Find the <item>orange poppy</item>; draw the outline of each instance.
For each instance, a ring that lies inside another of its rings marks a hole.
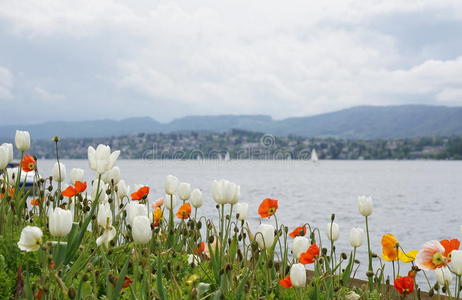
[[[28,154],[26,154],[23,158],[22,162],[21,163],[21,167],[24,172],[30,172],[35,170],[36,168],[36,161],[32,155]]]
[[[319,256],[320,252],[320,250],[318,246],[314,243],[313,245],[312,243],[305,253],[302,253],[300,256],[300,263],[303,264],[310,264],[314,263],[316,258]]]
[[[458,250],[460,246],[460,241],[457,239],[453,239],[451,240],[444,240],[440,241],[440,243],[445,249],[444,253],[443,255],[448,258],[448,262],[450,262],[451,254],[452,251],[454,250]]]
[[[398,245],[398,241],[396,237],[392,234],[386,233],[382,238],[382,242],[381,240],[382,246],[382,258],[387,261],[393,261],[398,259],[399,252]]]
[[[153,212],[154,226],[158,226],[163,215],[162,209],[160,207],[156,207]]]
[[[263,200],[258,209],[258,212],[261,218],[268,218],[275,214],[275,213],[278,208],[278,200],[270,199],[271,198],[267,198]]]
[[[290,237],[295,238],[297,236],[305,236],[305,235],[307,231],[306,225],[295,228],[289,235]]]
[[[31,200],[30,203],[31,205],[36,206],[40,205],[40,202],[39,198],[35,198]]]
[[[279,283],[282,287],[287,288],[291,288],[292,286],[291,279],[290,281],[290,277],[288,274],[284,279],[279,281]]]
[[[132,200],[140,200],[142,199],[149,194],[150,190],[151,189],[147,186],[144,186],[140,188],[135,192],[131,194]]]
[[[400,277],[394,280],[394,287],[400,294],[407,295],[413,292],[414,288],[414,282],[413,278],[409,276],[404,276],[406,277]]]
[[[200,254],[205,250],[205,243],[202,241],[195,250],[195,254],[199,255]]]
[[[184,220],[189,218],[191,213],[191,205],[188,203],[184,203],[186,204],[181,205],[176,215],[179,218]]]
[[[85,191],[87,187],[87,183],[86,182],[76,181],[74,184],[75,189],[77,193],[81,193]]]
[[[74,197],[77,193],[76,189],[72,186],[68,186],[63,192],[62,190],[62,195],[66,197]]]
[[[15,189],[13,188],[9,188],[8,191],[8,195],[12,197],[14,196]],[[2,199],[4,198],[5,194],[1,193],[0,195]]]

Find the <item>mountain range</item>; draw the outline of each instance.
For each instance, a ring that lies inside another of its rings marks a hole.
[[[296,117],[277,120],[265,115],[227,115],[205,116],[188,116],[176,119],[168,123],[161,123],[149,117],[142,117],[119,120],[106,119],[102,120],[72,122],[64,121],[25,125],[14,125],[0,126],[0,139],[11,139],[14,135],[16,129],[27,130],[31,132],[31,136],[36,139],[47,139],[53,136],[81,138],[88,137],[103,137],[127,135],[142,133],[164,133],[194,131],[199,132],[222,132],[237,129],[266,133],[280,136],[295,135],[305,137],[327,137],[351,139],[390,139],[420,137],[462,135],[462,107],[429,106],[425,105],[402,105],[400,106],[359,106],[334,112],[305,117]]]

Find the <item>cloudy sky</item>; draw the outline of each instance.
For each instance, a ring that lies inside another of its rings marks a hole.
[[[462,0],[347,0],[325,1],[301,0],[280,1],[264,0],[182,0],[178,1],[88,0],[1,0],[0,5],[0,90],[1,124],[33,123],[51,120],[72,120],[150,116],[163,122],[186,115],[223,114],[269,114],[276,118],[317,114],[358,105],[392,105],[414,103],[441,105],[462,105]]]

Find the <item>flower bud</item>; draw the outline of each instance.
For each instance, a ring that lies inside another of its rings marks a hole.
[[[19,151],[24,152],[28,151],[30,148],[30,135],[28,131],[22,131],[18,130],[16,131],[15,142],[16,146]]]
[[[66,174],[66,168],[64,164],[56,162],[53,167],[52,172],[53,180],[56,182],[62,182],[65,180]]]
[[[352,228],[350,232],[349,240],[352,247],[356,248],[361,246],[363,242],[364,238],[364,230],[361,228]]]
[[[335,242],[339,237],[339,227],[337,223],[333,222],[327,224],[327,231],[326,231],[328,239]]]
[[[181,200],[185,201],[189,199],[191,195],[191,185],[188,183],[183,182],[178,185],[178,194]]]
[[[290,280],[291,282],[294,287],[304,287],[306,283],[306,272],[305,268],[303,264],[293,264],[290,270]]]
[[[50,208],[49,219],[49,227],[50,233],[54,236],[59,237],[63,237],[67,235],[71,231],[72,227],[73,219],[73,215],[71,211],[62,209],[59,206],[54,209]]]
[[[133,221],[132,230],[132,234],[134,242],[140,244],[145,244],[149,242],[150,241],[152,236],[151,223],[148,217],[144,216],[136,216]]]
[[[203,203],[203,198],[202,193],[199,189],[195,188],[191,193],[190,198],[191,205],[196,208],[200,208],[201,207]]]
[[[166,178],[165,184],[164,189],[165,187],[165,193],[169,195],[172,195],[176,193],[176,191],[178,184],[178,178],[172,175],[168,175]]]
[[[358,207],[360,214],[366,217],[371,215],[373,210],[373,202],[371,197],[365,196],[359,196],[357,200]]]
[[[272,246],[274,239],[274,228],[272,225],[268,224],[260,224],[255,235],[255,239],[258,244],[258,246],[262,249],[270,248]]]
[[[248,203],[242,202],[238,203],[237,204],[237,208],[238,220],[239,220],[243,221],[247,219],[248,215],[248,210],[249,206]]]
[[[310,243],[308,239],[304,237],[298,236],[294,238],[293,243],[293,254],[295,258],[299,259],[300,255],[305,252],[306,252],[309,247]]]

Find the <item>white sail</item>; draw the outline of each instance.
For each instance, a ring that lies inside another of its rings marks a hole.
[[[229,152],[226,152],[224,160],[227,161],[231,160],[230,159],[230,155]]]
[[[315,149],[313,149],[311,153],[311,161],[315,163],[316,162],[318,162],[318,156]]]

